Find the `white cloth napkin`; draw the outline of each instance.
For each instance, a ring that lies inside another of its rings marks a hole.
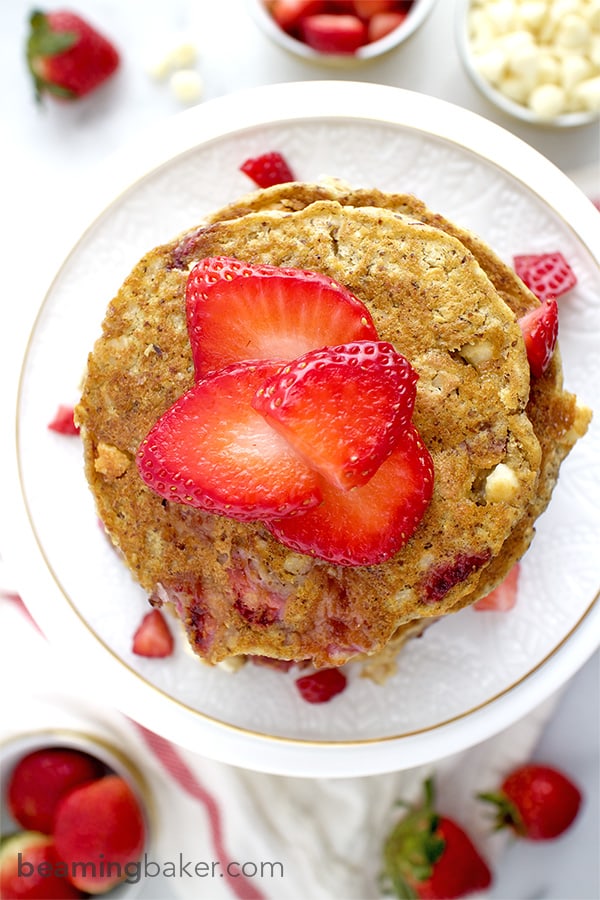
[[[256,773],[210,760],[179,747],[141,727],[112,709],[90,707],[89,699],[78,694],[76,680],[33,623],[16,594],[4,592],[0,598],[0,678],[6,687],[0,742],[22,732],[51,727],[79,729],[116,745],[133,760],[146,778],[154,801],[153,835],[140,885],[142,895],[163,900],[232,897],[278,900],[374,900],[379,896],[378,877],[383,839],[401,813],[396,801],[420,799],[424,778],[435,775],[440,810],[465,826],[492,867],[505,847],[506,837],[492,832],[484,805],[475,801],[475,792],[493,787],[505,770],[528,758],[556,701],[549,701],[503,733],[471,749],[429,766],[402,772],[367,777],[336,779],[300,779]]]

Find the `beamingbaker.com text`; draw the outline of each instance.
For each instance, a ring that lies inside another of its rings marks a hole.
[[[19,853],[17,859],[17,870],[20,877],[26,878],[35,875],[39,877],[67,877],[118,878],[128,883],[137,883],[143,879],[160,877],[177,879],[214,878],[278,879],[284,878],[284,868],[282,863],[276,861],[244,862],[197,861],[187,858],[181,852],[175,860],[156,861],[145,854],[141,860],[123,864],[103,858],[102,853],[97,861],[72,861],[68,863],[57,860],[53,862],[45,861],[36,865],[23,858],[23,854]]]

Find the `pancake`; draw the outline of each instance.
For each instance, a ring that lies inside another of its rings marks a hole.
[[[318,200],[335,200],[345,206],[389,209],[438,228],[455,237],[471,251],[502,298],[518,318],[539,305],[538,300],[509,266],[478,236],[430,210],[421,200],[410,194],[386,193],[376,189],[353,189],[337,179],[328,179],[322,184],[285,184],[254,192],[213,214],[208,221],[221,221],[268,209],[286,211],[298,210]],[[508,559],[517,560],[525,553],[533,538],[535,521],[547,507],[563,460],[587,429],[591,416],[590,409],[578,403],[576,396],[563,388],[563,371],[560,350],[558,346],[544,375],[532,381],[526,410],[540,444],[541,457],[539,482],[526,513],[505,544],[505,552]],[[500,554],[489,566],[482,570],[479,584],[474,586],[472,594],[464,594],[457,608],[470,604],[493,589],[504,578],[509,566]]]
[[[416,198],[323,186],[294,184],[259,192],[213,215],[207,223],[144,256],[109,306],[101,335],[90,355],[81,401],[76,412],[84,443],[87,477],[107,532],[153,603],[170,604],[183,622],[192,648],[210,664],[241,654],[312,662],[317,666],[339,665],[358,656],[375,654],[420,620],[435,619],[474,601],[502,578],[529,545],[535,520],[548,501],[562,460],[587,423],[587,415],[563,389],[558,352],[548,373],[530,388],[529,367],[516,316],[538,302],[481,241],[429,212]],[[193,383],[193,367],[186,326],[184,292],[188,271],[201,257],[229,255],[251,263],[292,266],[322,272],[345,285],[368,306],[381,339],[392,342],[419,373],[414,420],[434,460],[434,496],[414,536],[391,560],[376,566],[343,567],[290,551],[276,541],[260,523],[242,523],[163,500],[142,483],[134,461],[140,443],[161,414]]]

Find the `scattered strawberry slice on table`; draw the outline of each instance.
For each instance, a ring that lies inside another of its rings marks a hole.
[[[296,686],[302,697],[307,702],[315,704],[327,702],[346,689],[347,683],[347,677],[340,669],[332,669],[322,669],[296,679]]]
[[[478,611],[508,611],[516,605],[518,593],[518,584],[520,572],[520,564],[517,562],[511,569],[503,581],[488,594],[473,604],[473,608]]]
[[[152,658],[166,658],[172,654],[174,647],[174,641],[173,636],[162,612],[157,607],[146,614],[134,634],[132,648],[134,654]]]
[[[48,425],[49,429],[60,434],[74,436],[79,435],[79,427],[75,424],[74,417],[74,411],[73,407],[60,404],[53,418]]]
[[[126,866],[139,860],[144,849],[146,834],[144,818],[135,794],[124,779],[114,774],[109,774],[99,779],[74,789],[63,798],[57,809],[53,833],[57,854],[67,864],[71,882],[79,889],[94,894],[103,893],[124,880],[127,875]],[[82,866],[82,860],[88,865]]]
[[[539,254],[518,255],[513,258],[516,273],[531,291],[537,296],[540,301],[546,301],[552,298],[556,298],[570,290],[577,284],[577,278],[569,264],[560,252]]]
[[[119,53],[111,42],[80,16],[65,10],[58,10],[46,13],[36,10],[30,16],[30,32],[27,45],[27,60],[34,82],[37,100],[46,93],[62,99],[77,99],[90,93],[111,77],[118,67],[120,60]]]
[[[201,260],[190,272],[186,287],[187,322],[197,378],[236,361],[263,359],[291,360],[312,349],[336,345],[356,340],[377,340],[377,334],[368,310],[349,290],[323,275],[298,269],[265,265],[251,265],[229,257],[212,257]]]
[[[232,364],[201,379],[162,416],[142,443],[138,455],[138,467],[144,481],[161,497],[243,521],[250,521],[278,516],[316,504],[320,498],[318,476],[298,456],[286,441],[278,435],[251,406],[252,398],[266,379],[281,367],[282,361],[265,360]]]
[[[344,492],[321,478],[322,503],[299,514],[270,520],[265,525],[281,543],[298,552],[324,559],[338,565],[375,565],[386,561],[406,543],[418,526],[432,496],[434,476],[432,459],[414,426],[408,425],[394,450],[365,485]]]
[[[425,798],[422,806],[410,807],[408,812],[393,828],[384,844],[382,879],[386,888],[400,898],[423,898],[427,900],[452,900],[486,889],[491,884],[492,878],[488,865],[465,830],[453,819],[437,814],[434,805],[433,783],[429,779],[425,784]]]
[[[58,874],[64,863],[57,855],[53,836],[29,830],[16,833],[3,840],[0,849],[0,896],[6,900],[71,900],[81,898],[85,895],[64,876]]]
[[[547,369],[552,359],[558,336],[558,307],[555,299],[551,298],[518,319],[524,340],[531,372],[534,377],[541,377]]]
[[[479,798],[494,805],[496,810],[496,829],[509,828],[520,837],[535,841],[541,841],[553,839],[564,833],[572,824],[580,809],[582,798],[579,788],[563,773],[553,767],[538,763],[529,763],[515,769],[506,776],[497,792],[480,794]]]
[[[404,357],[397,353],[392,345],[386,342],[363,341],[306,352],[265,382],[253,400],[253,406],[265,417],[266,421],[288,441],[305,460],[333,485],[344,491],[366,483],[392,451],[411,419],[416,396],[417,374]]]
[[[350,15],[340,15],[324,13],[304,17],[300,23],[301,35],[307,45],[321,53],[342,54],[353,54],[368,41],[368,30],[366,24],[358,16]]]
[[[13,817],[25,830],[51,833],[57,806],[60,800],[70,789],[100,776],[102,768],[96,759],[83,752],[69,748],[46,748],[29,753],[20,759],[10,776],[7,792],[7,803]]]
[[[296,181],[295,176],[283,155],[277,151],[272,151],[244,161],[240,167],[241,171],[249,177],[259,188],[267,188],[279,184]]]

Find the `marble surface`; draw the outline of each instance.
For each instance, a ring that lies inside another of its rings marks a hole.
[[[427,93],[472,109],[517,134],[567,173],[599,164],[599,137],[597,124],[568,132],[529,126],[507,118],[479,95],[463,71],[454,42],[454,0],[440,0],[421,30],[400,50],[356,70],[333,70],[303,62],[275,46],[257,29],[242,0],[221,0],[217,2],[180,0],[78,0],[77,9],[101,25],[120,44],[124,63],[118,76],[95,96],[69,107],[48,103],[41,109],[35,106],[22,59],[29,5],[25,0],[13,0],[0,6],[0,76],[3,87],[0,103],[3,163],[0,182],[3,209],[0,224],[8,284],[4,281],[3,336],[8,333],[7,311],[11,303],[28,304],[33,317],[48,257],[51,235],[69,208],[74,208],[95,165],[139,134],[183,108],[166,83],[153,81],[146,70],[172,46],[190,38],[199,49],[198,71],[204,82],[204,100],[218,97],[240,88],[276,82],[337,78],[385,83]],[[547,845],[513,844],[498,871],[492,896],[497,900],[596,900],[600,895],[598,806],[600,743],[599,657],[597,653],[565,687],[535,756],[565,769],[578,779],[587,801],[575,827],[564,838]],[[11,349],[19,345],[30,322],[25,314],[10,323],[14,340],[5,338],[2,366],[15,364]]]

